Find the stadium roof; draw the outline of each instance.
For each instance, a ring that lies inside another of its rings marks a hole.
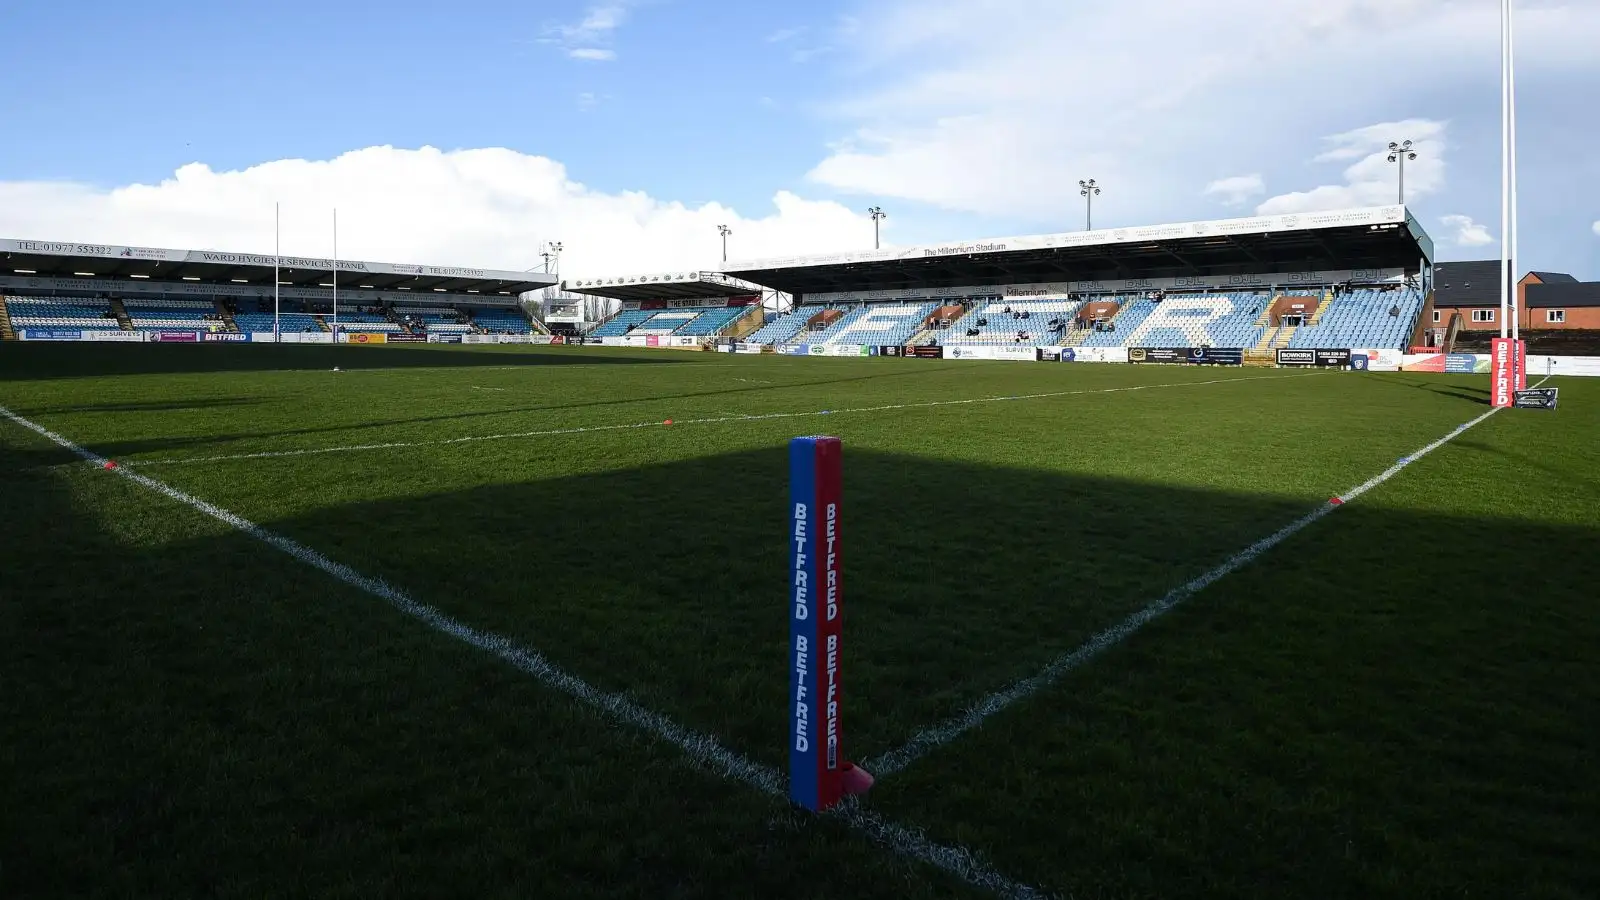
[[[272,285],[274,256],[209,250],[185,250],[64,242],[4,239],[0,241],[0,273],[64,277],[91,277]],[[385,290],[431,291],[437,289],[455,292],[473,291],[485,294],[517,294],[541,289],[556,283],[554,275],[467,267],[383,263],[341,259],[337,261],[340,286]],[[277,256],[278,281],[297,286],[314,287],[332,282],[335,265],[332,259]]]
[[[1405,206],[1395,206],[984,240],[853,253],[740,261],[723,266],[726,273],[782,291],[798,294],[860,290],[903,290],[979,284],[1122,280],[1250,273],[1403,268],[1412,270],[1433,256],[1433,242]]]
[[[762,294],[761,285],[713,272],[696,272],[692,271],[595,279],[579,279],[564,281],[560,287],[566,291],[627,301],[672,300],[736,297]]]

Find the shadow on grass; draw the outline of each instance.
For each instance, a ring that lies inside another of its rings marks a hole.
[[[1400,379],[1399,383],[1417,389],[1444,396],[1468,400],[1487,406],[1490,401],[1490,392],[1488,388],[1442,382],[1437,380],[1425,381],[1415,381]]]
[[[0,349],[0,381],[126,375],[243,372],[261,371],[384,368],[532,367],[579,365],[673,365],[719,359],[711,353],[640,351],[636,353],[599,351],[589,348],[525,345],[494,345],[467,347],[456,345],[414,345],[374,346],[274,344],[144,344],[48,342],[6,342]]]
[[[830,387],[901,378],[918,378],[939,370],[917,366],[880,370],[868,374],[800,381],[790,381],[676,393],[497,408],[473,411],[343,423],[335,425],[184,437],[167,437],[97,443],[88,449],[111,459],[131,458],[137,455],[216,447],[239,441],[303,436],[329,433],[350,434],[349,443],[361,443],[359,435],[372,429],[509,416],[621,406],[635,406],[666,401],[745,396],[798,389]],[[221,398],[208,400],[112,403],[24,409],[29,416],[81,413],[179,411],[260,404],[263,400],[244,398]],[[72,463],[78,457],[59,447],[42,445],[32,454],[17,453],[18,457],[31,456],[27,465],[48,466]]]
[[[18,473],[11,435],[0,435],[0,545],[6,548],[0,598],[0,890],[3,897],[204,896],[217,898],[424,896],[638,897],[982,897],[941,872],[910,864],[835,823],[818,823],[763,795],[686,765],[676,750],[605,718],[473,649],[446,639],[248,537],[194,517],[127,480],[90,470]]]
[[[506,891],[530,878],[559,894],[720,896],[752,877],[750,896],[815,896],[818,890],[872,898],[942,893],[927,871],[902,872],[826,831],[775,835],[744,789],[710,786],[648,738],[613,731],[584,710],[240,534],[156,536],[135,555],[109,538],[49,481],[0,484],[26,501],[0,523],[10,553],[4,676],[9,771],[33,773],[9,799],[20,854],[57,847],[23,872],[50,888],[143,886],[181,893],[223,871],[248,875],[235,894],[335,883],[367,895],[399,883],[420,891]],[[979,850],[1023,861],[1022,878],[1117,895],[1413,897],[1465,877],[1488,895],[1509,895],[1527,866],[1581,894],[1565,847],[1594,829],[1577,804],[1546,806],[1530,821],[1519,798],[1586,782],[1583,747],[1595,706],[1593,585],[1600,582],[1599,531],[1352,505],[1048,693],[1056,702],[1138,679],[1141,689],[1093,711],[1109,736],[1079,733],[1057,704],[1030,705],[968,739],[1004,731],[1010,742],[958,763],[928,795],[921,824],[978,837]],[[523,641],[603,689],[618,690],[767,764],[781,764],[786,726],[786,462],[779,448],[599,474],[336,507],[264,524],[477,626]],[[843,519],[847,752],[865,759],[1037,667],[1306,511],[1292,500],[847,450]],[[175,508],[115,477],[82,471],[80,491],[119,522]],[[1376,836],[1407,848],[1403,865],[1376,877],[1333,851]],[[971,789],[972,772],[1016,766],[1034,777]],[[1482,845],[1515,833],[1517,869],[1505,869]],[[1439,722],[1496,738],[1437,740]],[[1538,568],[1539,591],[1524,594],[1528,559],[1564,561]],[[1426,771],[1449,772],[1448,792],[1416,781]],[[1149,657],[1134,673],[1116,665],[1124,652]],[[915,807],[891,781],[876,796]],[[1075,883],[1087,859],[1103,881]],[[677,790],[701,792],[680,810]],[[1536,664],[1532,648],[1565,665]]]
[[[140,413],[158,411],[180,411],[203,410],[259,405],[265,401],[257,397],[223,397],[219,398],[196,398],[184,400],[128,401],[88,404],[78,404],[42,409],[37,412],[45,414],[89,413]]]

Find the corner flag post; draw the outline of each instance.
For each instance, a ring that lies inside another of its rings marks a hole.
[[[835,437],[797,437],[790,441],[791,496],[790,563],[790,707],[789,744],[791,801],[816,813],[836,805],[843,792],[843,772],[847,765],[841,751],[840,702],[842,599],[840,575],[841,440]]]

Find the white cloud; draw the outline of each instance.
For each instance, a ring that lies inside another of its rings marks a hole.
[[[769,35],[765,38],[766,42],[771,43],[782,43],[794,40],[806,33],[807,29],[803,27],[795,27],[781,29]]]
[[[1600,220],[1597,220],[1593,225],[1593,230],[1596,236],[1600,236]]]
[[[1267,159],[1280,169],[1307,155],[1307,135],[1329,133],[1328,121],[1363,122],[1426,109],[1433,119],[1456,118],[1455,108],[1433,109],[1445,94],[1493,110],[1498,54],[1498,16],[1493,4],[1455,0],[1216,0],[1201,4],[1138,0],[1096,4],[1041,0],[1007,0],[1000,15],[993,0],[886,0],[863,8],[839,55],[850,85],[828,108],[849,129],[809,176],[833,188],[870,197],[905,198],[978,214],[1057,222],[1078,204],[1076,180],[1095,176],[1106,188],[1100,206],[1108,223],[1180,220],[1200,211],[1193,187],[1221,171],[1263,167]],[[1520,43],[1539,49],[1520,58],[1530,81],[1558,66],[1594,71],[1600,61],[1590,50],[1600,42],[1600,4],[1558,0],[1519,11]],[[1328,151],[1358,165],[1361,152],[1351,143]],[[1418,160],[1419,185],[1435,161]],[[1325,190],[1303,200],[1316,206],[1328,198]]]
[[[628,16],[628,4],[624,2],[608,2],[590,6],[582,19],[575,23],[550,25],[546,27],[543,42],[556,44],[572,59],[584,61],[611,61],[616,59],[616,54],[609,46],[615,31],[623,25]]]
[[[1456,214],[1440,216],[1440,221],[1449,231],[1445,239],[1458,246],[1467,247],[1476,247],[1492,244],[1497,241],[1488,231],[1487,226],[1477,223],[1469,216]]]
[[[1398,200],[1399,154],[1387,150],[1389,142],[1414,141],[1405,161],[1405,197],[1409,204],[1444,187],[1446,145],[1444,138],[1446,123],[1417,119],[1397,122],[1379,123],[1328,137],[1323,140],[1331,147],[1317,157],[1314,162],[1355,160],[1343,172],[1344,182],[1271,197],[1257,207],[1258,214],[1268,215],[1387,204]],[[1391,154],[1397,158],[1395,162],[1387,161]]]
[[[784,190],[776,193],[771,210],[754,219],[715,202],[693,206],[657,199],[642,192],[601,193],[570,179],[564,167],[553,160],[499,148],[453,151],[370,147],[327,160],[280,160],[237,171],[215,171],[203,164],[188,164],[159,184],[135,184],[107,189],[78,183],[0,181],[0,234],[17,237],[270,253],[273,247],[273,203],[282,201],[284,254],[327,255],[332,251],[331,208],[339,208],[339,251],[350,259],[525,269],[537,265],[541,241],[563,241],[563,274],[576,278],[675,268],[717,268],[721,256],[717,224],[731,226],[730,254],[743,258],[871,248],[871,220],[839,204],[806,200]]]
[[[1219,179],[1209,183],[1203,193],[1208,196],[1219,197],[1226,205],[1240,205],[1250,198],[1265,193],[1264,181],[1260,173]]]
[[[594,92],[580,92],[576,98],[576,102],[577,108],[581,111],[588,111],[594,108],[599,102],[600,98]]]

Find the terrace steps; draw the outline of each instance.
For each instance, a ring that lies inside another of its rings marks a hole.
[[[1262,333],[1260,338],[1252,349],[1260,351],[1269,350],[1274,346],[1273,342],[1281,327],[1268,325]]]
[[[1279,327],[1278,332],[1271,345],[1273,349],[1287,347],[1297,329],[1297,326],[1289,325]]]
[[[10,316],[5,297],[0,294],[0,340],[7,341],[11,341],[18,340],[11,321]]]
[[[130,317],[122,300],[114,298],[109,301],[109,307],[119,325],[121,330],[130,332],[135,330]]]
[[[1324,295],[1315,311],[1314,311],[1307,324],[1311,326],[1319,325],[1323,317],[1332,304],[1333,300],[1330,292]]]
[[[237,334],[240,330],[233,316],[232,312],[227,306],[224,301],[218,300],[215,303],[216,313],[227,326],[228,331]]]
[[[1067,347],[1077,347],[1092,333],[1092,329],[1084,328],[1072,327],[1063,331],[1062,336],[1057,343],[1058,346]]]

